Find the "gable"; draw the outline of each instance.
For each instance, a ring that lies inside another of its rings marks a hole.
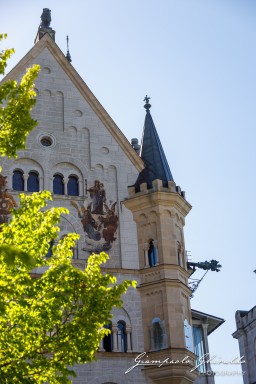
[[[105,110],[76,71],[73,66],[69,63],[64,55],[57,45],[47,33],[44,36],[10,72],[6,76],[3,81],[10,78],[12,79],[19,78],[21,74],[25,72],[26,68],[37,62],[41,65],[41,72],[36,83],[36,87],[42,76],[47,77],[48,74],[49,83],[55,90],[59,98],[63,97],[63,101],[67,97],[73,97],[67,88],[65,95],[61,90],[58,89],[58,81],[59,85],[63,79],[64,74],[68,80],[73,86],[73,90],[70,88],[71,93],[75,89],[81,97],[75,101],[81,100],[77,103],[79,104],[83,98],[86,109],[94,112],[94,115],[103,126],[107,129],[111,136],[122,150],[125,155],[139,172],[144,168],[143,162],[134,150],[126,138]],[[54,63],[54,66],[57,71],[55,74],[49,66],[49,62]],[[73,118],[79,117],[81,110],[78,106],[77,110],[77,116],[71,116],[73,122]],[[52,90],[46,87],[42,91],[48,91],[48,96],[52,95]],[[71,127],[75,126],[72,123],[66,122]]]

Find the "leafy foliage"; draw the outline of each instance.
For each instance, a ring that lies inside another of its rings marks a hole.
[[[46,200],[51,198],[50,192],[44,191],[27,196],[21,195],[20,207],[14,211],[10,224],[3,224],[0,236],[0,383],[43,383],[47,380],[51,383],[69,383],[67,378],[73,371],[66,367],[76,362],[81,363],[92,361],[101,339],[109,331],[102,326],[108,322],[113,305],[121,305],[120,297],[127,289],[131,285],[135,286],[135,282],[125,281],[116,286],[116,278],[108,274],[102,274],[100,268],[101,263],[106,262],[108,256],[104,253],[90,256],[86,270],[80,270],[72,265],[72,248],[79,236],[75,234],[70,234],[53,246],[53,255],[49,258],[45,257],[51,240],[56,239],[59,229],[56,225],[60,219],[60,215],[68,212],[63,208],[51,208],[45,211]],[[15,252],[15,259],[10,261],[6,254],[6,245],[13,246],[21,252]]]
[[[52,247],[52,257],[46,258],[50,243],[58,238],[60,216],[69,212],[64,208],[54,208],[46,209],[47,201],[52,199],[50,192],[45,191],[28,195],[20,194],[20,206],[13,211],[10,223],[2,225],[0,235],[0,384],[31,383],[70,383],[69,377],[75,374],[71,367],[74,363],[85,363],[93,360],[101,339],[110,331],[103,327],[110,320],[112,307],[121,305],[120,297],[130,285],[135,287],[135,282],[127,281],[117,284],[115,277],[101,272],[100,265],[106,261],[108,257],[105,253],[90,256],[85,271],[72,266],[72,250],[79,235],[69,234]],[[33,87],[33,82],[39,70],[37,65],[27,71],[19,86],[15,81],[7,80],[0,86],[0,108],[0,152],[2,156],[15,157],[17,150],[24,147],[26,136],[37,123],[30,117],[30,110],[35,103]],[[0,51],[0,73],[4,74],[7,60],[14,50]],[[0,34],[0,40],[7,36]]]
[[[36,94],[33,88],[35,79],[37,76],[40,68],[39,65],[34,65],[30,70],[29,68],[19,84],[13,80],[7,80],[1,85],[0,90],[0,156],[16,157],[16,151],[25,147],[25,143],[26,137],[31,130],[36,126],[37,122],[31,117],[30,112],[36,102],[35,98]],[[8,49],[4,51],[0,51],[0,74],[3,74],[7,64],[7,61],[13,53],[14,49]],[[0,43],[7,35],[0,34]]]

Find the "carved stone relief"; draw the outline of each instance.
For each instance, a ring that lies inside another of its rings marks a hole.
[[[119,221],[116,211],[116,206],[117,202],[110,201],[108,205],[107,203],[106,192],[103,183],[98,180],[94,180],[94,185],[87,190],[90,196],[89,202],[86,201],[83,206],[79,206],[76,201],[71,201],[72,206],[76,208],[77,212],[82,224],[85,235],[85,245],[83,250],[91,252],[96,252],[107,251],[111,248],[113,243],[116,239],[116,232],[118,227]]]

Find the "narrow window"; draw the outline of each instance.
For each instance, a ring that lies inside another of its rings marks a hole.
[[[125,323],[122,321],[118,321],[117,325],[118,329],[118,347],[119,351],[123,352],[127,352],[127,340],[126,336]]]
[[[197,360],[196,365],[198,366],[198,370],[201,372],[206,372],[206,366],[204,361],[202,364],[202,359],[205,354],[203,342],[203,335],[201,327],[195,326],[193,326],[194,347],[194,352],[196,356],[197,354]]]
[[[109,335],[104,336],[103,341],[103,348],[104,348],[106,352],[111,352],[112,350],[112,333],[107,334]],[[104,328],[110,329],[111,331],[112,327],[111,322],[110,324],[104,325]]]
[[[154,350],[159,350],[162,348],[163,340],[162,328],[161,327],[160,320],[159,318],[155,318],[153,321],[153,342]]]
[[[24,183],[23,172],[18,170],[16,170],[13,172],[12,185],[13,190],[22,191],[24,191]]]
[[[67,187],[68,193],[68,195],[73,196],[78,196],[79,194],[79,187],[78,178],[75,176],[69,176],[68,181]]]
[[[29,172],[29,176],[27,182],[27,190],[30,192],[38,192],[39,190],[39,180],[38,173],[36,172]]]
[[[149,242],[148,257],[149,261],[149,265],[152,267],[156,265],[157,261],[157,250],[155,246],[154,247],[154,242],[152,238]]]
[[[55,194],[64,195],[64,183],[63,176],[58,174],[56,174],[54,175],[53,186],[53,193]]]

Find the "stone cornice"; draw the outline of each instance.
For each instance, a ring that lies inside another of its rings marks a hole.
[[[191,295],[191,291],[189,287],[184,283],[181,281],[177,279],[173,279],[163,278],[164,279],[160,279],[157,281],[142,283],[137,287],[140,290],[144,290],[149,291],[149,289],[153,291],[153,290],[158,289],[162,289],[162,288],[166,289],[166,287],[178,287],[182,286],[182,288],[187,295],[189,296]]]
[[[45,48],[49,50],[59,64],[75,86],[93,110],[120,146],[124,152],[139,172],[144,168],[144,163],[136,152],[132,147],[128,140],[115,123],[80,76],[72,65],[68,61],[63,53],[47,32],[23,58],[4,78],[1,82],[4,82],[9,79],[16,79],[28,67]]]
[[[192,207],[189,203],[176,192],[172,192],[167,188],[163,188],[162,191],[158,191],[148,190],[147,193],[141,192],[136,193],[132,197],[128,199],[123,201],[124,205],[133,212],[135,213],[136,211],[140,212],[144,209],[156,207],[163,207],[176,208],[184,217],[188,214]]]
[[[160,264],[156,265],[153,267],[144,268],[139,270],[139,273],[142,275],[146,275],[146,274],[155,272],[163,270],[168,271],[168,270],[173,271],[175,270],[176,271],[180,272],[183,277],[187,279],[190,277],[190,272],[187,270],[186,270],[179,265],[175,264],[171,264],[163,263],[165,264]]]

